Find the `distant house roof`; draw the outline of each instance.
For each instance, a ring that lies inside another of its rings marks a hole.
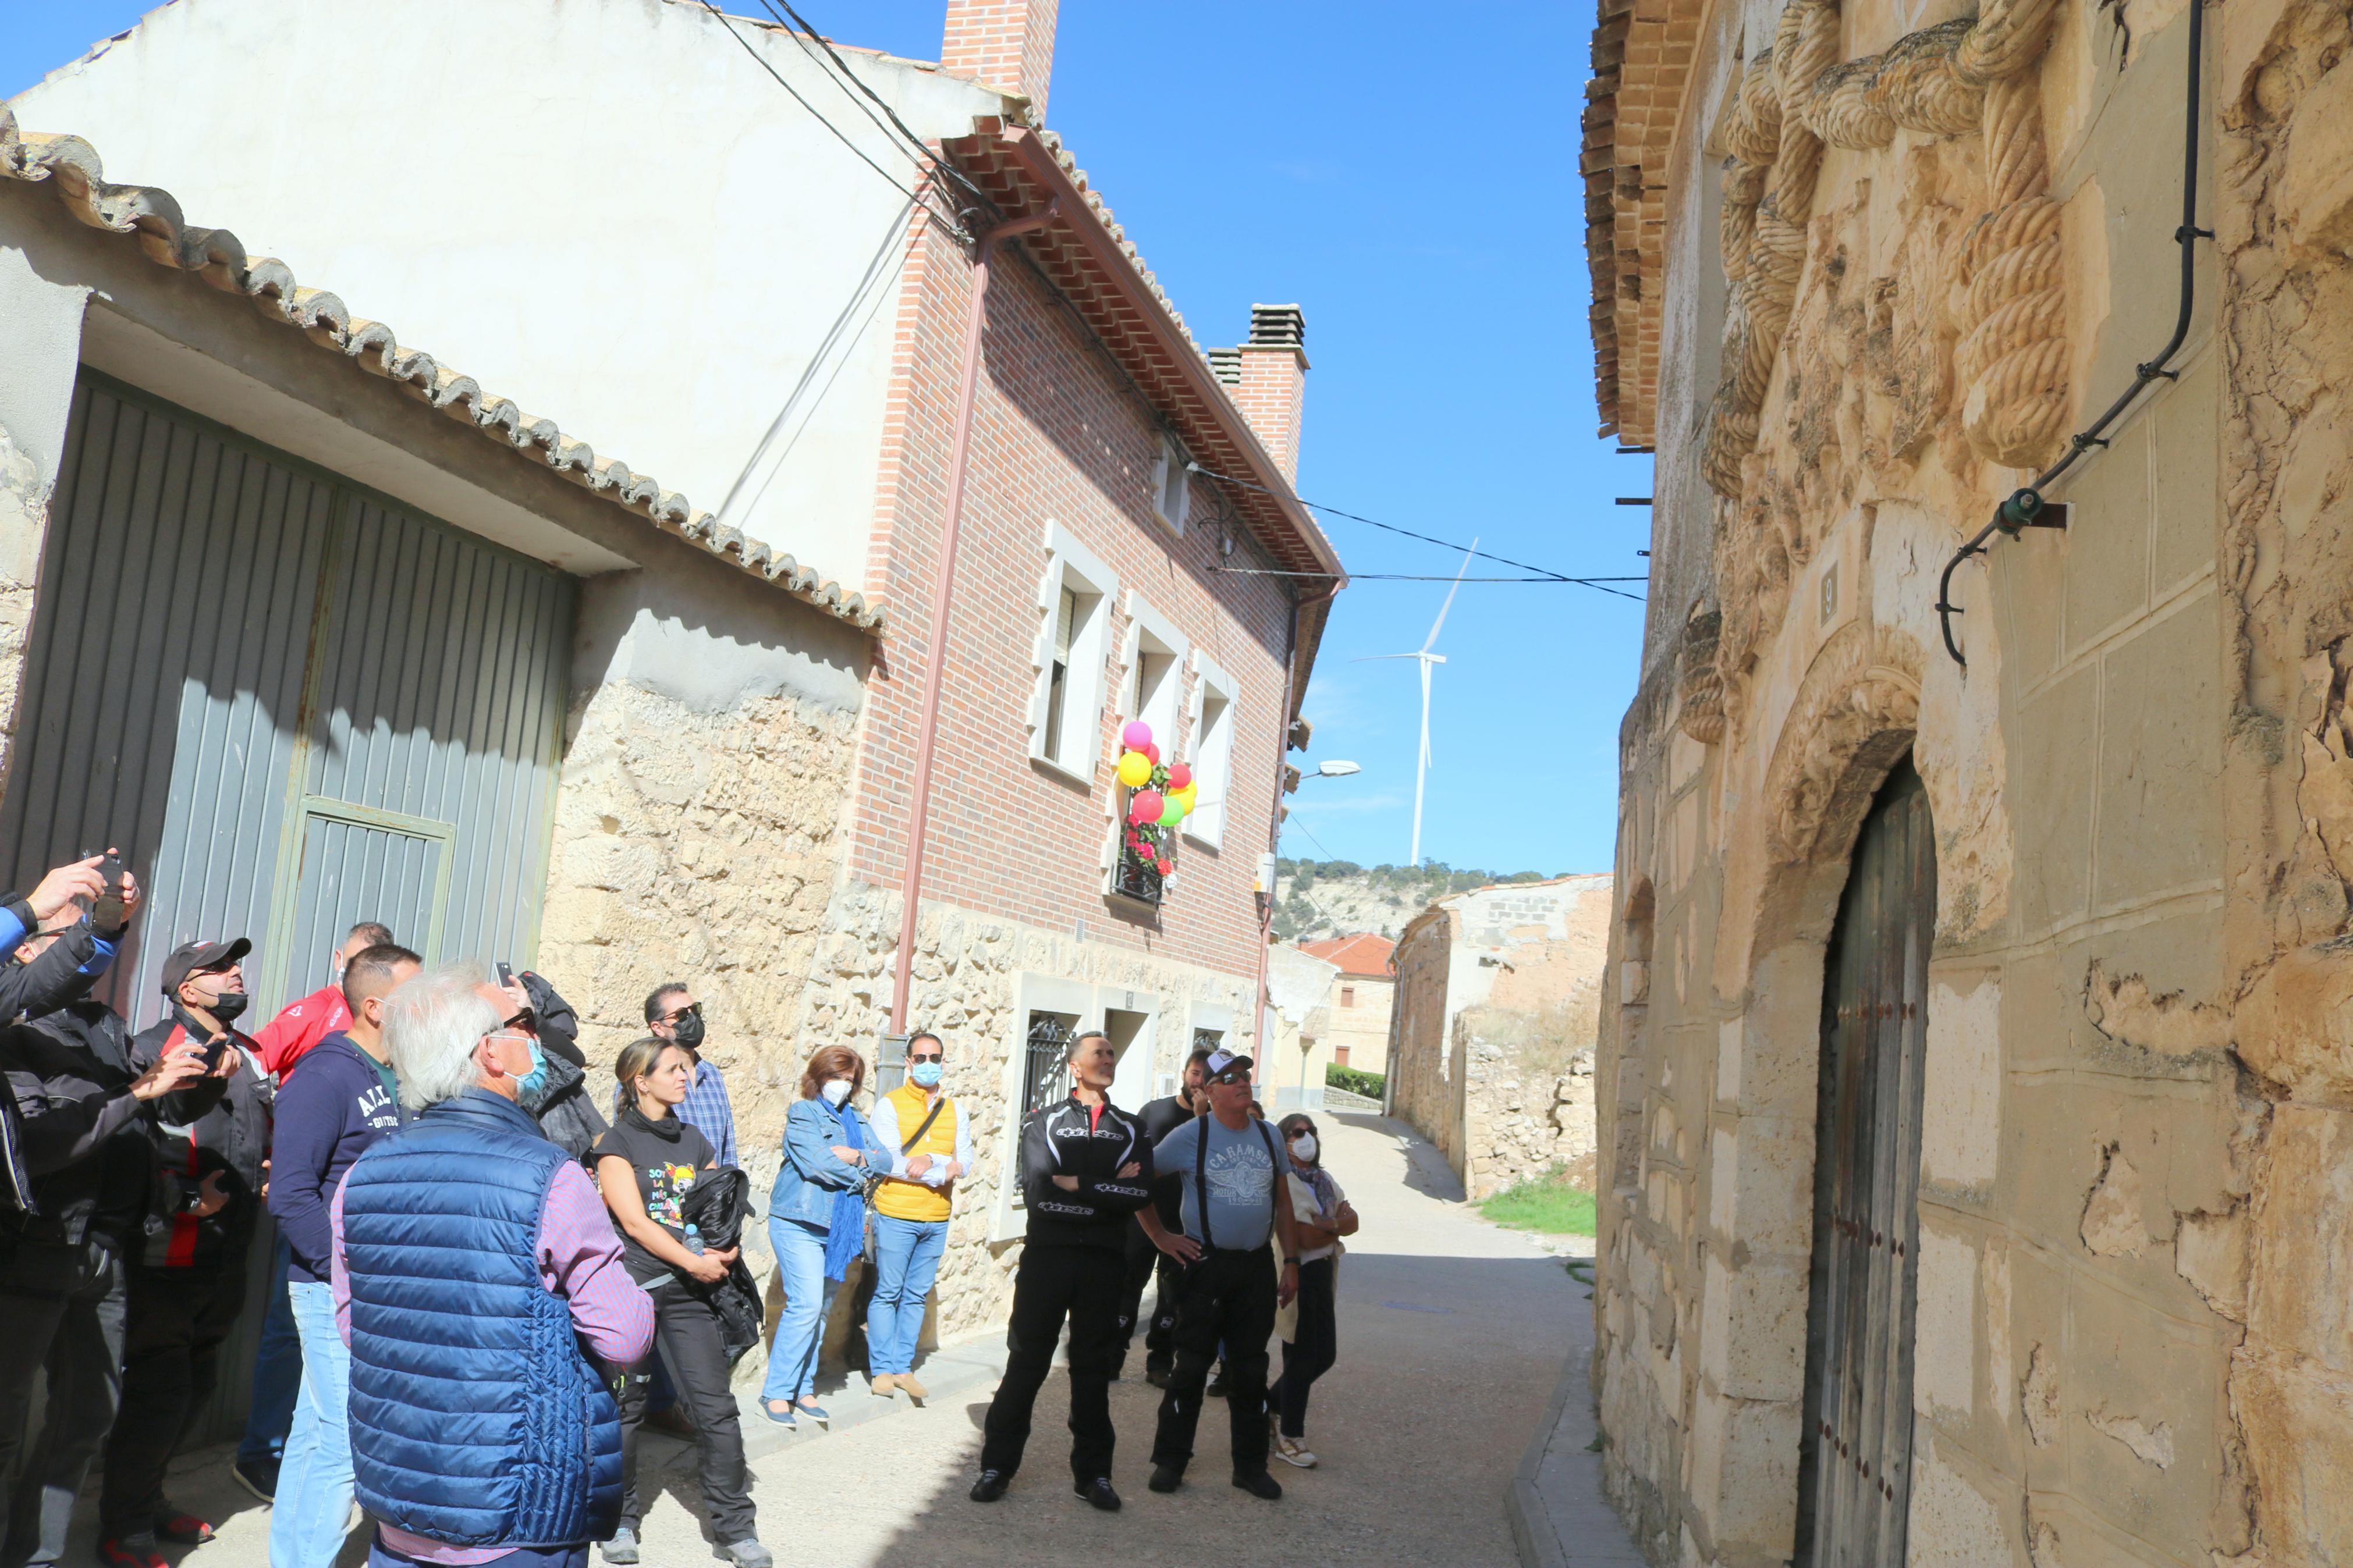
[[[1396,944],[1392,940],[1376,933],[1358,933],[1301,943],[1302,951],[1336,964],[1345,975],[1389,978],[1390,960]]]
[[[195,275],[229,299],[246,300],[267,319],[299,329],[311,342],[370,374],[390,379],[426,405],[467,425],[503,448],[533,460],[855,628],[879,634],[885,626],[884,607],[695,510],[685,497],[565,433],[554,424],[483,389],[473,378],[396,339],[389,326],[358,316],[334,294],[298,284],[289,267],[275,258],[249,255],[232,232],[188,224],[175,198],[160,188],[107,182],[96,150],[79,137],[22,132],[6,103],[0,103],[0,183],[47,184],[73,217],[93,227],[134,238],[147,258],[162,267]],[[502,286],[504,279],[485,279],[483,287]]]

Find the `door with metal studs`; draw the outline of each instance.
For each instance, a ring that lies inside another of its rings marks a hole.
[[[1917,1262],[1917,1207],[1927,970],[1935,923],[1936,874],[1933,829],[1926,793],[1908,761],[1898,765],[1874,801],[1854,850],[1826,963],[1818,1099],[1817,1152],[1797,1562],[1803,1568],[1883,1568],[1905,1561]]]

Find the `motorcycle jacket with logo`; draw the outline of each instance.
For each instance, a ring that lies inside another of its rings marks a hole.
[[[1025,1118],[1021,1143],[1021,1189],[1027,1213],[1028,1246],[1086,1247],[1124,1251],[1132,1214],[1151,1202],[1154,1168],[1151,1145],[1134,1118],[1109,1104],[1084,1106],[1073,1095]],[[1075,1178],[1075,1191],[1056,1183],[1057,1176]],[[1118,1173],[1130,1165],[1137,1167],[1131,1175]]]

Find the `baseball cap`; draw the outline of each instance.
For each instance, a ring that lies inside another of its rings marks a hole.
[[[161,973],[161,989],[167,997],[175,995],[178,987],[191,973],[223,968],[241,960],[251,952],[251,943],[247,938],[240,937],[225,942],[188,942],[174,949],[164,960]]]
[[[1249,1070],[1255,1069],[1252,1058],[1228,1050],[1220,1049],[1212,1053],[1204,1064],[1205,1077],[1215,1078],[1235,1069]]]

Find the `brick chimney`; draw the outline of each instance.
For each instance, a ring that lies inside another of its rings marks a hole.
[[[947,70],[972,75],[992,86],[1015,90],[1030,100],[1040,121],[1045,115],[1052,64],[1059,0],[949,0],[940,64]]]
[[[1310,365],[1303,351],[1303,316],[1299,305],[1253,304],[1250,341],[1231,351],[1211,351],[1211,360],[1222,381],[1228,381],[1238,407],[1288,479],[1295,483],[1303,414],[1304,374]],[[1229,353],[1239,371],[1229,374],[1219,360]]]

